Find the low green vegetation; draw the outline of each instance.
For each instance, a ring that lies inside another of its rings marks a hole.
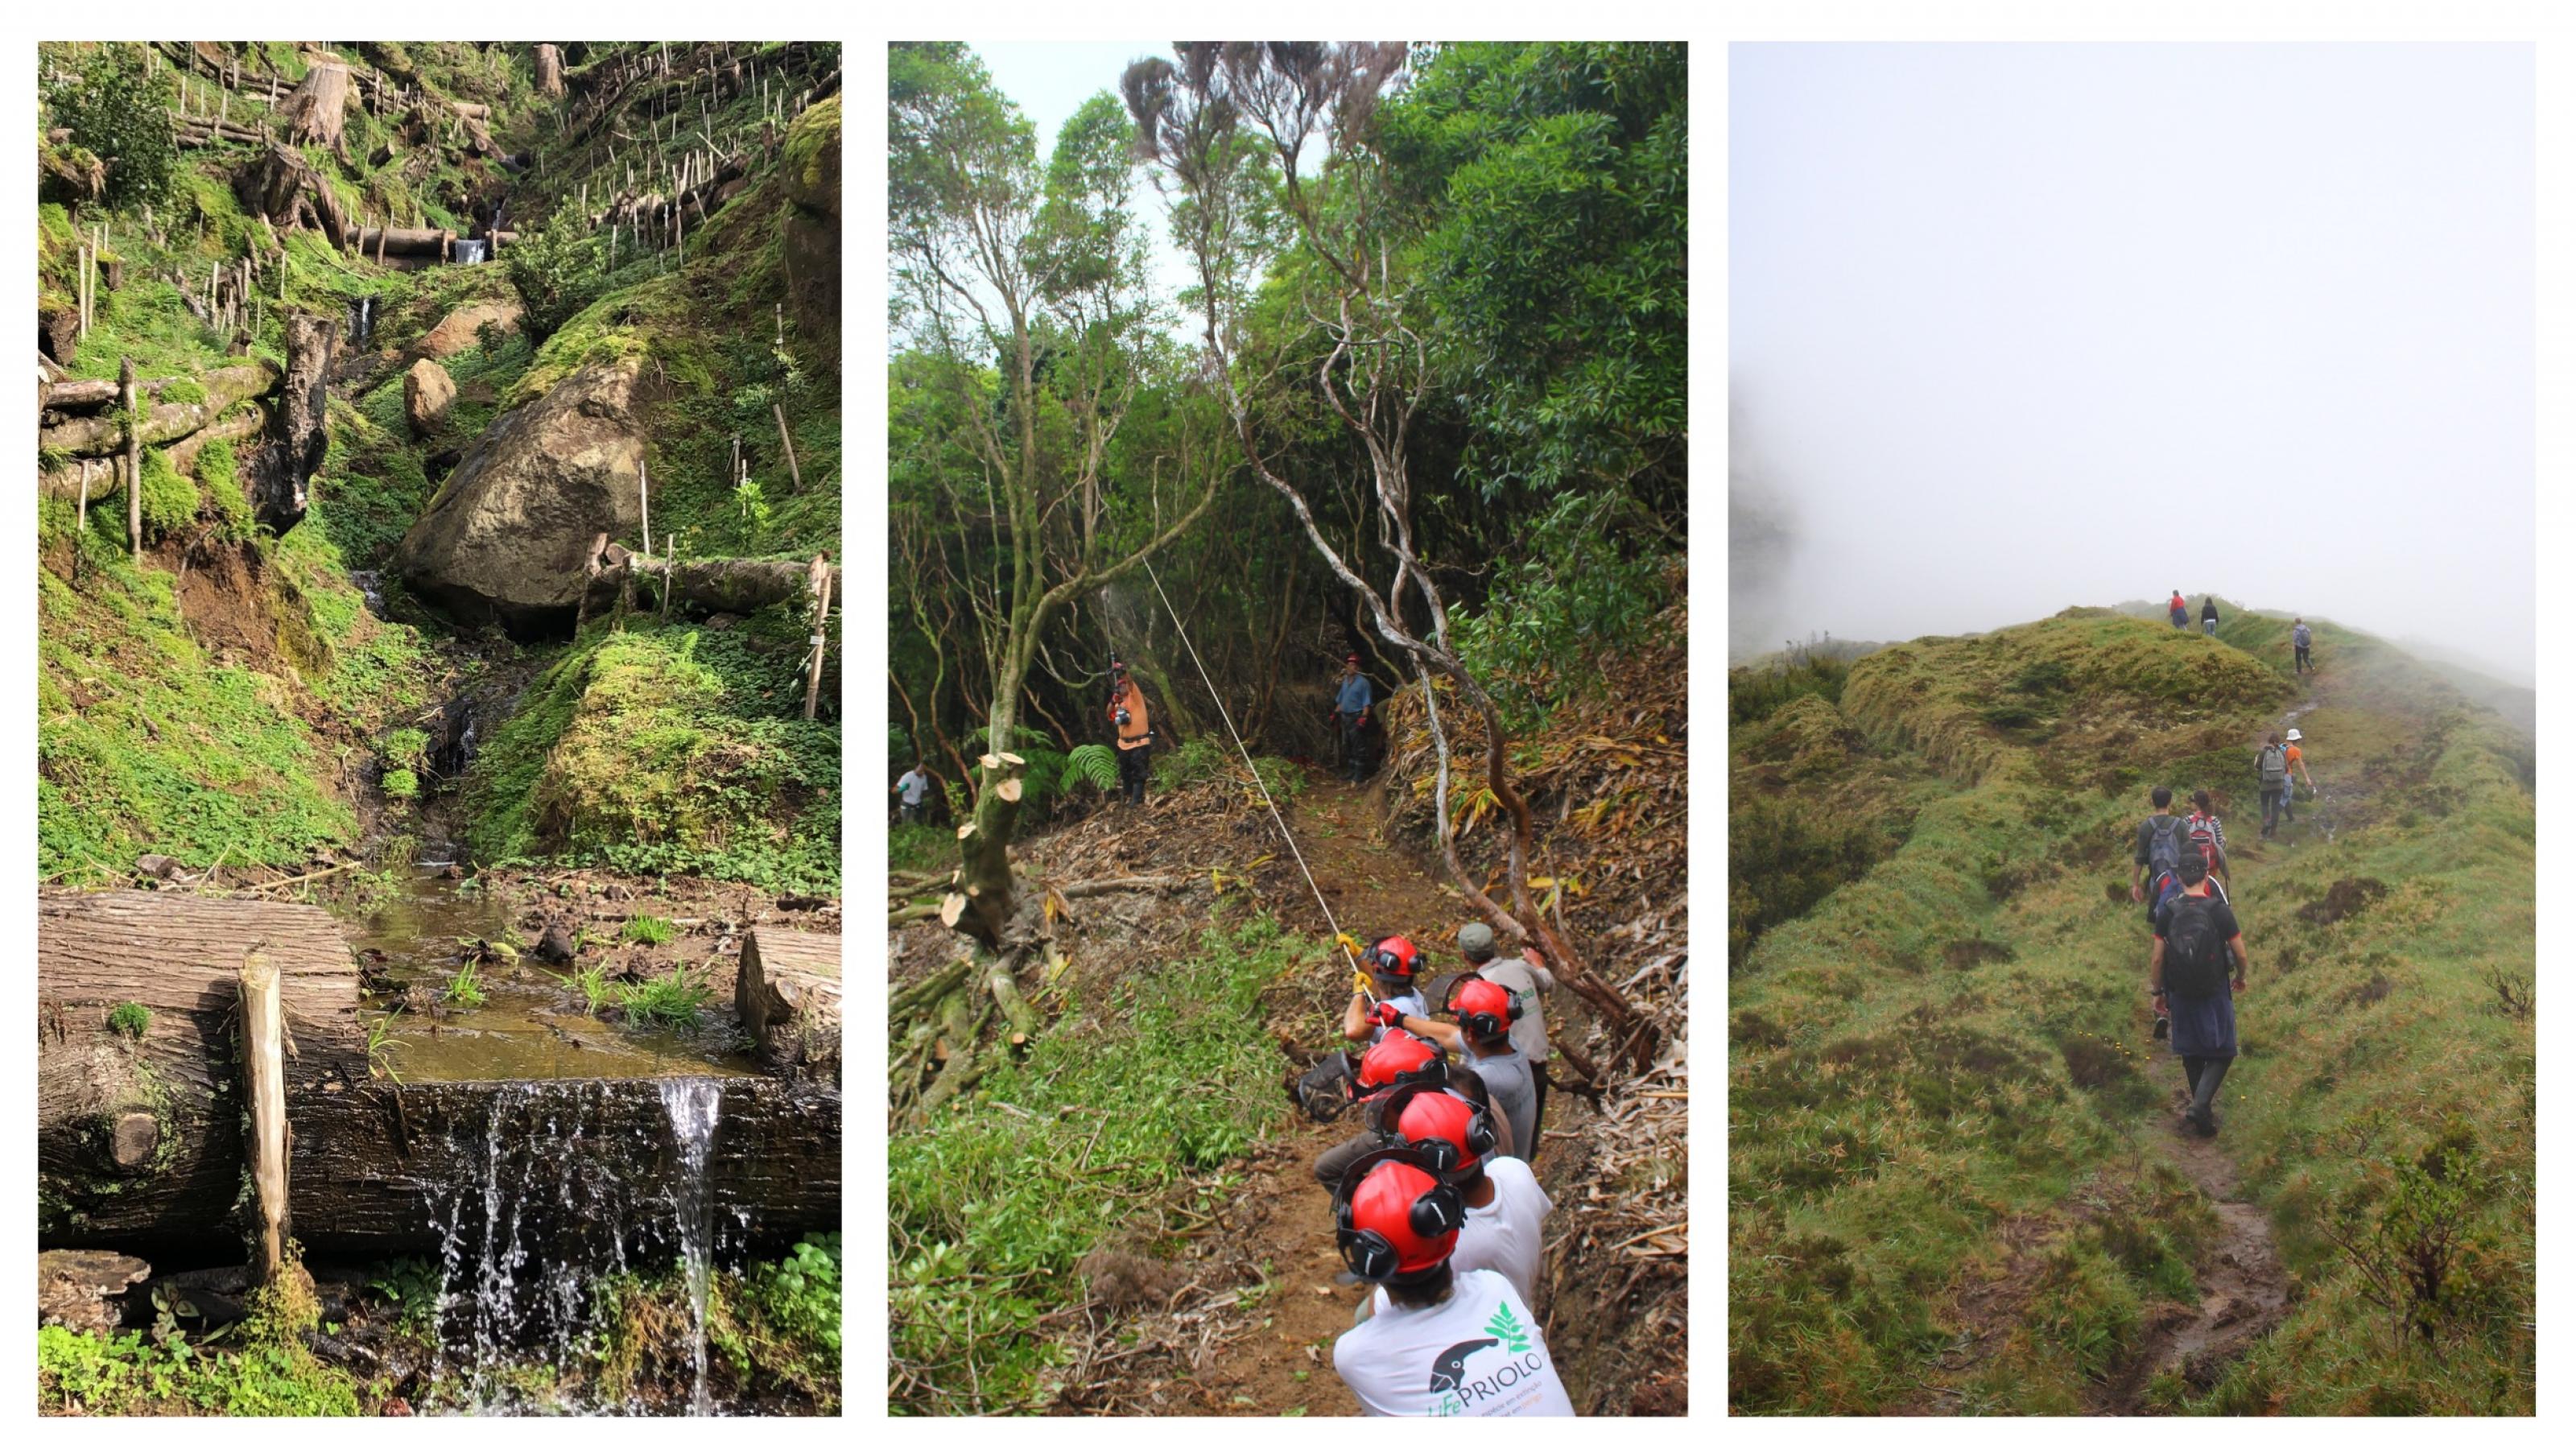
[[[1037,1038],[1025,1059],[998,1066],[957,1109],[889,1142],[890,1315],[896,1356],[947,1396],[937,1399],[897,1393],[896,1412],[1028,1410],[1051,1399],[1051,1347],[1035,1329],[1038,1318],[1084,1291],[1071,1269],[1117,1223],[1139,1253],[1168,1248],[1169,1223],[1135,1220],[1136,1210],[1186,1178],[1201,1180],[1213,1197],[1228,1191],[1227,1178],[1203,1176],[1241,1154],[1276,1108],[1276,1044],[1261,1025],[1260,989],[1314,949],[1264,916],[1208,928],[1198,954],[1151,975],[1121,974],[1104,999],[1058,1019]]]
[[[2144,920],[2128,899],[2132,841],[2150,783],[2212,790],[2229,822],[2236,903],[2253,966],[2222,1104],[2223,1138],[2301,1287],[2287,1320],[2209,1385],[2164,1382],[2152,1398],[2165,1410],[2238,1413],[2529,1413],[2534,1393],[2534,1043],[2527,1008],[2534,932],[2533,805],[2517,744],[2500,723],[2366,635],[2317,624],[2320,655],[2336,662],[2301,723],[2322,794],[2276,842],[2257,839],[2251,757],[2298,688],[2262,649],[2287,626],[2240,613],[2217,640],[2092,609],[1975,638],[1914,640],[1857,659],[1840,691],[1790,690],[1730,735],[1735,836],[1773,843],[1729,863],[1737,889],[1796,903],[1730,956],[1729,1394],[1739,1413],[1922,1411],[1936,1371],[1969,1412],[2080,1413],[2093,1384],[2136,1351],[2166,1304],[2198,1304],[2192,1265],[2211,1241],[2203,1198],[2163,1160],[2178,1064],[2147,1036]],[[2007,1281],[2008,1321],[1965,1361],[1951,1354],[1968,1294]],[[1904,806],[1862,850],[1814,850],[1870,801]],[[2431,1264],[2412,1284],[2393,1264]]]
[[[623,940],[649,945],[665,944],[676,937],[676,928],[669,919],[647,915],[630,918],[620,933]]]
[[[620,984],[616,989],[617,1001],[629,1023],[692,1033],[701,1027],[703,1012],[716,999],[714,988],[684,965],[660,977],[642,983]]]
[[[86,1415],[207,1414],[234,1417],[356,1417],[362,1410],[358,1383],[348,1372],[319,1361],[303,1339],[319,1323],[309,1286],[263,1288],[252,1295],[250,1317],[212,1334],[193,1334],[167,1318],[148,1333],[128,1330],[101,1337],[56,1326],[40,1327],[38,1341],[38,1400],[41,1413]]]
[[[133,1002],[118,1004],[108,1015],[107,1024],[111,1031],[138,1042],[142,1040],[148,1030],[152,1015],[149,1009]]]
[[[479,963],[470,957],[451,975],[442,988],[441,999],[468,1009],[484,1005],[488,997],[482,988]]]
[[[799,719],[798,657],[753,628],[725,632],[633,623],[622,632],[602,627],[566,648],[529,690],[521,710],[494,732],[468,783],[473,849],[484,860],[543,856],[598,863],[640,874],[689,872],[783,889],[838,889],[840,807],[838,729]]]

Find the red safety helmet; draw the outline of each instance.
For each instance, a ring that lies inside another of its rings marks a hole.
[[[1439,1086],[1447,1081],[1446,1056],[1437,1044],[1400,1028],[1390,1029],[1361,1055],[1351,1089],[1354,1099],[1367,1099],[1397,1087],[1417,1083]]]
[[[1362,955],[1362,963],[1376,976],[1401,980],[1409,984],[1415,980],[1420,957],[1419,951],[1408,939],[1401,936],[1389,936],[1380,939]]]
[[[1479,976],[1469,975],[1458,978],[1450,990],[1447,1008],[1471,1037],[1483,1039],[1501,1035],[1523,1014],[1516,994],[1498,983]]]
[[[1499,1144],[1492,1114],[1488,1106],[1441,1087],[1417,1083],[1396,1087],[1376,1110],[1379,1131],[1394,1145],[1416,1152],[1425,1168],[1453,1186],[1471,1180]]]
[[[1346,1171],[1335,1203],[1337,1248],[1353,1274],[1366,1281],[1381,1282],[1434,1269],[1449,1259],[1467,1212],[1462,1194],[1423,1168],[1413,1152],[1390,1148],[1361,1158]]]

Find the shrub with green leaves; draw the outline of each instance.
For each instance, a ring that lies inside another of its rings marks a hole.
[[[116,43],[103,45],[82,58],[70,75],[46,88],[44,99],[54,125],[70,129],[72,143],[106,162],[106,199],[119,206],[136,206],[169,198],[177,159],[171,79],[147,72],[141,46]]]
[[[565,210],[560,210],[543,225],[525,234],[503,254],[511,280],[525,303],[527,325],[538,339],[549,336],[600,297],[606,286],[604,239]]]

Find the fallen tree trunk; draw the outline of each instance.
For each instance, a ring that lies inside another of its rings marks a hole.
[[[285,1021],[298,1049],[286,1062],[288,1090],[299,1095],[346,1091],[367,1074],[356,968],[336,923],[319,908],[162,892],[40,893],[37,977],[39,1008],[37,1144],[41,1233],[51,1245],[90,1246],[149,1242],[174,1223],[201,1237],[239,1231],[234,1209],[245,1166],[235,1028],[239,968],[254,947],[279,969]]]
[[[788,1075],[839,1082],[842,997],[840,936],[762,928],[747,935],[739,956],[735,998],[738,1018],[766,1064]]]
[[[488,1228],[546,1243],[555,1258],[668,1245],[673,1177],[680,1169],[670,1082],[659,1079],[413,1083],[369,1082],[354,962],[334,920],[317,908],[166,892],[43,893],[39,901],[39,1248],[113,1247],[146,1255],[239,1254],[248,1231],[242,1096],[239,1079],[234,1017],[242,958],[253,948],[280,968],[288,1048],[283,1061],[290,1142],[288,1195],[297,1238],[311,1254],[360,1258],[477,1250]],[[837,1227],[840,1214],[840,1097],[833,1087],[742,1077],[720,1079],[705,1171],[715,1221],[737,1220],[763,1245]],[[139,1038],[106,1025],[109,1012],[129,1001],[152,1013]]]
[[[194,477],[196,458],[206,445],[218,440],[235,441],[259,437],[267,431],[272,414],[265,404],[257,400],[244,404],[199,431],[168,445],[163,451],[173,469]],[[121,459],[78,458],[66,466],[44,471],[39,478],[42,495],[76,502],[85,497],[92,503],[121,494],[125,480]]]
[[[202,402],[157,401],[138,392],[138,404],[145,409],[140,439],[145,446],[157,446],[186,437],[207,427],[235,405],[276,389],[282,377],[275,365],[259,359],[207,372],[194,379],[163,379],[148,386],[163,389],[178,381],[191,381],[204,395]],[[40,448],[76,457],[103,457],[121,450],[125,443],[122,420],[112,413],[104,416],[73,418],[39,430]]]
[[[586,613],[598,613],[613,603],[616,596],[634,578],[650,578],[666,583],[676,604],[703,612],[748,614],[768,606],[806,598],[810,595],[810,563],[793,560],[743,559],[705,559],[672,564],[668,558],[635,554],[616,544],[595,555],[601,564],[591,576]],[[834,599],[842,599],[840,570],[834,566],[829,576]]]
[[[358,249],[363,255],[374,257],[380,254],[446,257],[450,252],[458,233],[435,228],[363,227],[356,232]]]

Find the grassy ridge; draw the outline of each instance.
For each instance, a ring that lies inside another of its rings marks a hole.
[[[2099,610],[1969,639],[1915,641],[1854,662],[1835,712],[1872,750],[1853,753],[1834,789],[1923,790],[1908,768],[1941,772],[1890,856],[1759,940],[1731,984],[1730,1349],[1734,1406],[1751,1412],[1856,1412],[1921,1405],[1924,1378],[1958,1333],[1964,1291],[2003,1276],[2020,1279],[2002,1346],[1955,1385],[1967,1410],[2062,1413],[2141,1341],[2157,1299],[2197,1302],[2189,1266],[2210,1222],[2152,1143],[2180,1069],[2146,1042],[2144,922],[2126,897],[2130,837],[2148,782],[2214,789],[2236,818],[2238,900],[2255,969],[2241,1024],[2247,1055],[2227,1084],[2228,1143],[2275,1222],[2304,1292],[2289,1323],[2203,1397],[2159,1383],[2165,1405],[2225,1410],[2527,1412],[2531,1401],[2530,1022],[2500,1011],[2495,978],[2528,982],[2532,956],[2531,802],[2513,739],[2376,641],[2319,625],[2319,661],[2338,673],[2304,723],[2322,799],[2280,845],[2252,842],[2250,744],[2291,698],[2285,622],[2238,615],[2219,642]],[[2423,1207],[2426,1152],[2455,1148],[2452,1208],[2467,1243],[2436,1310],[2398,1348],[2392,1312],[2362,1300],[2358,1267],[2322,1230],[2339,1219],[2373,1227]],[[1767,775],[1761,722],[1734,732],[1735,811],[1795,811],[1820,799],[1815,780]],[[2387,882],[2388,892],[2340,921],[2309,909],[2347,878]],[[1793,701],[1810,736],[1826,731],[1817,696]]]

